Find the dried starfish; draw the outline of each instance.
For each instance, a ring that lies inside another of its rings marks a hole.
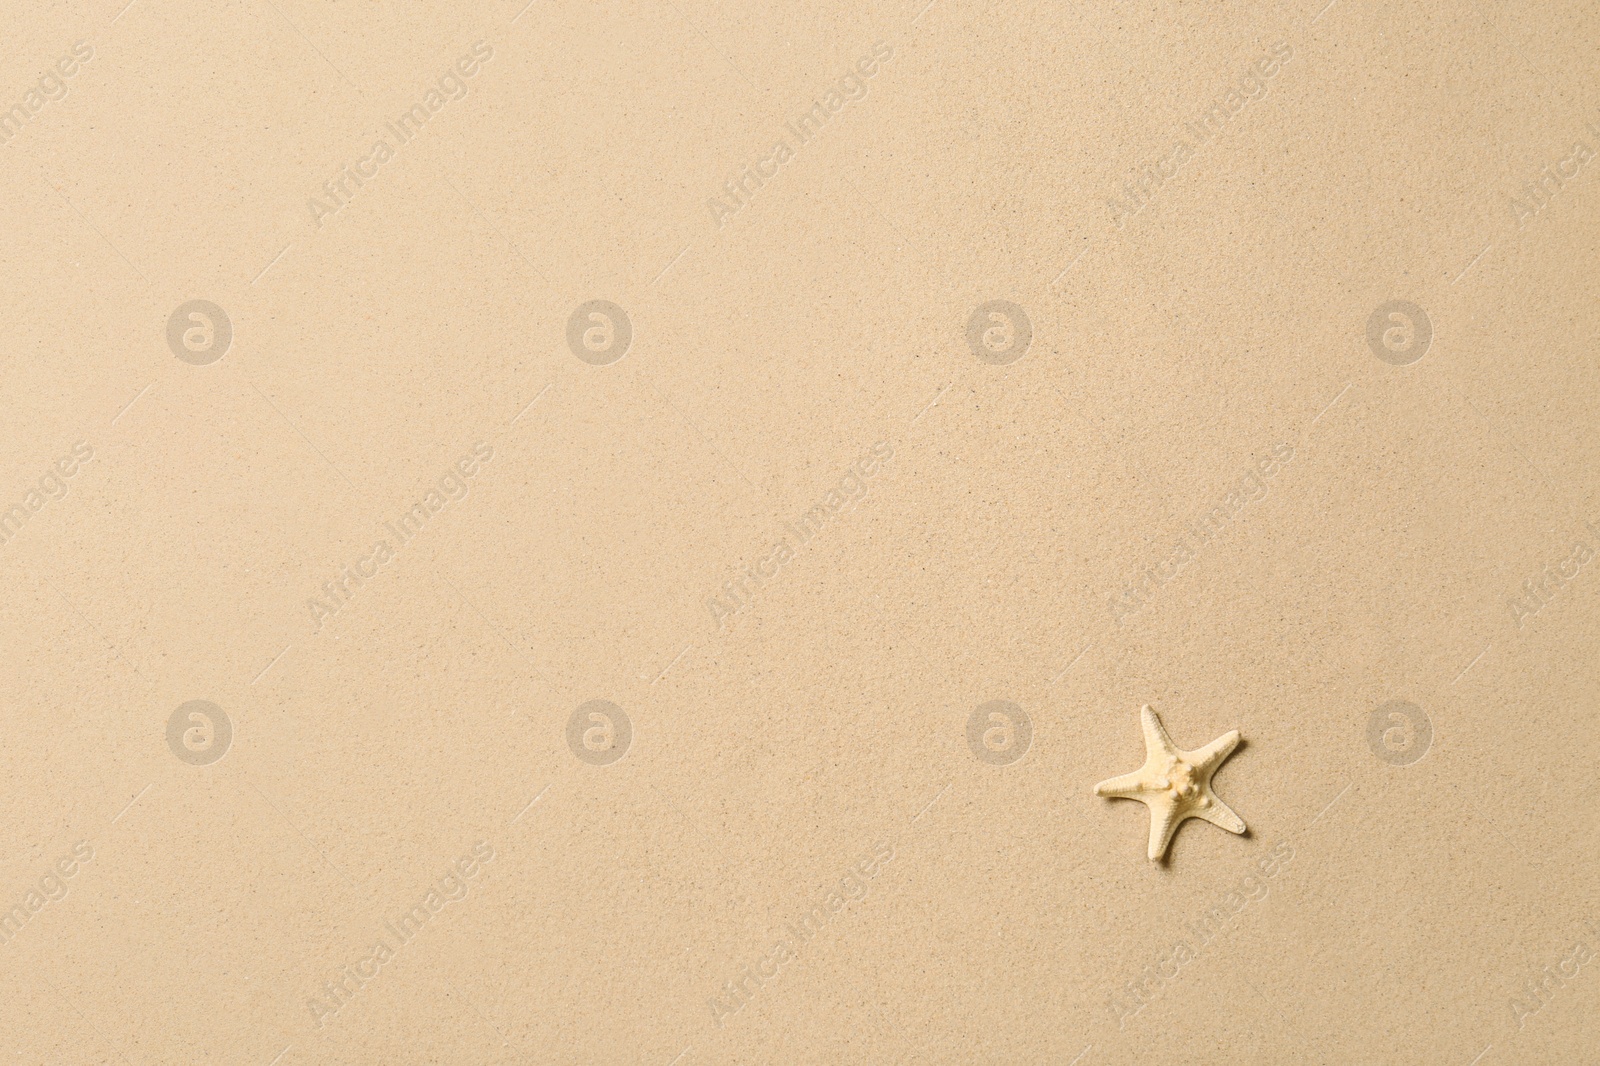
[[[1177,749],[1152,707],[1146,704],[1140,712],[1147,754],[1145,765],[1135,772],[1101,782],[1094,787],[1098,796],[1135,799],[1149,806],[1152,820],[1147,855],[1152,862],[1162,859],[1178,826],[1188,818],[1198,817],[1237,835],[1247,830],[1244,821],[1211,791],[1212,774],[1240,743],[1239,731],[1230,731],[1204,747],[1193,752]]]

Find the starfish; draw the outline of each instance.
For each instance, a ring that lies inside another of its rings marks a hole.
[[[1241,742],[1238,730],[1230,731],[1195,752],[1177,749],[1152,707],[1146,704],[1140,712],[1147,754],[1145,765],[1135,772],[1103,781],[1095,786],[1095,794],[1106,797],[1136,799],[1148,805],[1152,816],[1147,858],[1156,862],[1163,858],[1179,824],[1191,817],[1198,817],[1237,835],[1247,830],[1244,821],[1211,791],[1211,776]]]

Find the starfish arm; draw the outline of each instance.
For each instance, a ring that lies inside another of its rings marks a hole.
[[[1159,752],[1169,755],[1176,755],[1178,750],[1171,739],[1153,708],[1149,705],[1144,705],[1141,710],[1141,719],[1147,752],[1152,753]]]
[[[1183,820],[1174,805],[1150,803],[1151,823],[1148,850],[1148,858],[1154,862],[1163,858],[1179,823]]]
[[[1241,740],[1240,733],[1236,730],[1232,730],[1201,748],[1188,754],[1189,761],[1204,771],[1213,769],[1226,759],[1237,747]]]
[[[1241,834],[1246,831],[1246,826],[1242,819],[1229,807],[1213,794],[1208,793],[1209,805],[1192,813],[1196,816],[1232,833]]]
[[[1133,798],[1146,789],[1141,772],[1134,772],[1100,782],[1093,788],[1097,795],[1116,798]]]

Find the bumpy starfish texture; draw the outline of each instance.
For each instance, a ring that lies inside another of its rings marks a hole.
[[[1241,740],[1238,730],[1230,731],[1199,750],[1187,751],[1176,748],[1153,708],[1147,704],[1140,710],[1147,756],[1144,766],[1135,772],[1103,781],[1095,786],[1097,796],[1136,799],[1148,805],[1152,817],[1147,857],[1154,862],[1163,858],[1179,824],[1190,818],[1200,818],[1238,835],[1246,830],[1244,821],[1212,792],[1210,779],[1217,768],[1233,752]]]

